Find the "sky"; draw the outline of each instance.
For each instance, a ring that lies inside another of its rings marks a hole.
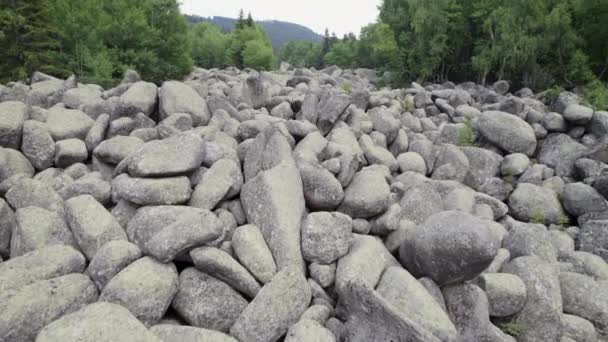
[[[182,0],[182,13],[193,14],[205,17],[221,16],[234,18],[238,16],[239,9],[243,8],[246,15],[250,11],[255,20],[281,20],[307,26],[317,33],[322,34],[326,28],[340,36],[353,31],[358,36],[360,28],[375,21],[378,15],[377,6],[381,4],[381,0]]]

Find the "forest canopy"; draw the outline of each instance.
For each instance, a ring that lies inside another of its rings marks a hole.
[[[172,78],[180,78],[190,72],[193,66],[208,68],[233,66],[261,70],[275,69],[282,60],[296,67],[314,67],[318,69],[331,65],[347,68],[374,68],[381,72],[390,71],[392,81],[403,83],[414,80],[421,82],[468,81],[487,83],[499,80],[508,80],[516,86],[542,90],[552,87],[583,88],[601,97],[608,74],[608,0],[382,0],[377,21],[362,28],[358,36],[351,33],[340,38],[326,30],[322,42],[291,41],[279,51],[274,51],[266,31],[241,10],[235,29],[229,33],[207,22],[189,24],[181,13],[177,0],[0,0],[0,42],[4,48],[0,52],[0,82],[25,79],[36,69],[63,78],[74,72],[83,82],[95,82],[103,85],[115,83],[127,68],[136,69],[145,79],[157,82]]]

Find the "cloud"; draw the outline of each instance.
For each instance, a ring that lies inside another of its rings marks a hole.
[[[182,11],[187,14],[194,14],[205,17],[219,16],[230,17],[237,17],[240,8],[244,9],[245,13],[251,12],[255,20],[279,20],[291,22],[306,26],[318,33],[322,34],[326,28],[340,36],[350,32],[359,34],[360,28],[375,21],[378,15],[377,6],[381,4],[381,0],[218,0],[182,0]]]

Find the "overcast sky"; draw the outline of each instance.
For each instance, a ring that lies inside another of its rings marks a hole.
[[[237,17],[239,9],[243,8],[246,14],[250,11],[255,20],[278,20],[291,22],[309,27],[317,33],[322,34],[326,27],[340,36],[351,31],[358,35],[361,27],[375,21],[378,15],[377,7],[382,0],[182,0],[182,11],[187,14],[194,14],[205,17],[219,16],[230,17]]]

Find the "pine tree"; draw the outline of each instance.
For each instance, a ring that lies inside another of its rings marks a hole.
[[[254,27],[255,25],[255,23],[250,12],[249,13],[246,21],[246,25],[249,27]]]
[[[236,25],[236,30],[244,29],[245,25],[244,10],[242,9],[240,9]]]
[[[58,32],[51,24],[49,18],[49,4],[47,0],[0,0],[0,47],[0,81],[17,80],[25,80],[34,70],[52,74],[64,73],[60,65],[55,64],[54,57],[59,48]]]

